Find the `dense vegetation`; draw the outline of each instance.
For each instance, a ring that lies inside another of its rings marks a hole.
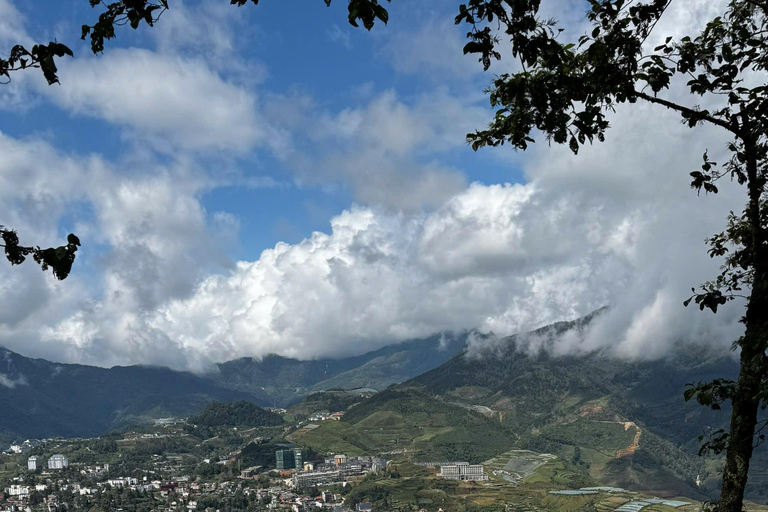
[[[291,408],[290,412],[297,415],[308,416],[317,413],[329,413],[347,410],[350,407],[367,399],[373,393],[361,394],[356,394],[349,393],[343,390],[330,390],[326,391],[313,393]]]
[[[0,372],[11,380],[24,379],[27,385],[14,387],[0,386],[0,400],[3,404],[4,414],[0,416],[0,442],[8,443],[34,437],[68,436],[72,437],[100,435],[117,428],[141,424],[156,418],[171,417],[186,417],[195,414],[211,400],[226,401],[246,400],[261,405],[289,405],[316,391],[335,387],[352,375],[376,376],[368,382],[381,387],[410,378],[438,366],[462,348],[465,337],[458,336],[441,351],[437,350],[441,337],[436,336],[392,345],[363,355],[337,360],[320,360],[304,361],[272,356],[259,360],[246,358],[219,364],[215,372],[202,376],[155,367],[131,366],[106,369],[82,365],[62,364],[22,356],[0,347]],[[344,398],[344,392],[336,392],[334,400],[323,405],[334,410],[344,410],[354,400],[351,394]],[[309,409],[323,404],[315,403]],[[324,400],[323,394],[315,399]]]
[[[479,463],[498,453],[506,450],[514,444],[514,435],[496,419],[490,419],[466,408],[436,400],[432,397],[414,390],[399,391],[387,390],[350,409],[344,417],[343,422],[353,426],[356,432],[366,435],[374,445],[370,448],[379,450],[407,448],[417,452],[420,460],[454,460]]]
[[[252,399],[251,395],[219,386],[207,379],[185,372],[178,372],[165,368],[137,366],[106,369],[82,365],[54,363],[39,359],[30,359],[0,347],[0,373],[12,380],[24,379],[25,385],[12,387],[0,386],[0,401],[3,405],[3,412],[0,416],[0,439],[9,441],[59,436],[76,437],[102,435],[114,429],[147,422],[160,417],[186,417],[196,413],[210,400],[231,401]]]
[[[705,425],[713,427],[727,423],[727,414],[717,413],[680,401],[686,382],[737,373],[738,367],[729,354],[703,349],[696,351],[675,351],[667,361],[627,362],[597,353],[579,357],[548,357],[543,353],[529,353],[526,348],[531,335],[544,342],[567,329],[584,329],[590,318],[575,322],[564,322],[527,334],[489,342],[488,348],[456,356],[438,368],[377,395],[348,411],[342,422],[348,425],[314,431],[305,437],[320,448],[332,442],[332,433],[354,447],[383,449],[408,448],[416,460],[434,460],[438,458],[484,460],[510,446],[557,454],[597,479],[630,486],[645,484],[659,488],[667,484],[682,492],[716,497],[718,488],[717,475],[711,468],[718,460],[698,458],[698,439]],[[634,456],[616,461],[616,452],[631,445],[636,429],[621,426],[623,421],[634,421],[644,431]],[[760,485],[768,480],[765,463],[759,463],[753,472],[754,485],[749,488],[750,496],[760,496]],[[475,433],[470,444],[461,442],[467,429]],[[704,483],[700,488],[692,484],[698,475]],[[763,461],[765,449],[759,449],[756,455]],[[489,427],[478,427],[480,419]],[[483,411],[486,417],[468,408]],[[439,416],[449,411],[449,419]]]
[[[284,423],[282,416],[271,411],[259,407],[252,402],[244,401],[240,401],[228,403],[213,401],[206,405],[204,409],[197,415],[189,419],[190,423],[206,427],[239,426],[276,426]]]

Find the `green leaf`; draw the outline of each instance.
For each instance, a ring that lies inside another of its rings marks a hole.
[[[373,8],[375,12],[376,17],[380,19],[384,24],[387,24],[389,18],[388,17],[388,11],[382,6],[378,4],[373,4]]]

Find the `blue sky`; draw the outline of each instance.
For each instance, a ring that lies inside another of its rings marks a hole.
[[[474,96],[467,104],[483,108],[487,102],[480,92],[487,79],[477,64],[474,74],[462,76],[456,74],[399,69],[410,57],[391,47],[401,33],[415,34],[421,21],[450,20],[456,7],[451,1],[431,2],[428,9],[390,5],[391,27],[380,24],[370,32],[347,24],[345,3],[337,2],[328,7],[319,2],[306,2],[301,9],[277,2],[240,7],[226,6],[234,13],[220,29],[234,31],[231,50],[222,58],[234,64],[249,63],[258,69],[253,75],[225,69],[220,74],[222,79],[235,81],[248,91],[258,89],[259,95],[283,95],[301,97],[323,112],[332,113],[363,106],[372,98],[389,90],[406,106],[438,90],[451,94]],[[251,258],[280,241],[295,243],[315,231],[328,229],[328,220],[356,200],[343,180],[304,185],[295,181],[292,171],[271,152],[252,148],[227,162],[227,166],[250,177],[267,177],[281,183],[276,189],[245,189],[237,186],[219,187],[200,196],[207,211],[229,211],[241,219],[242,237],[232,256]],[[38,97],[31,108],[0,119],[0,130],[19,139],[44,133],[61,150],[83,154],[96,152],[113,161],[132,149],[121,141],[121,127],[101,119],[83,115]],[[87,42],[79,40],[79,25],[94,20],[99,11],[88,7],[86,2],[43,2],[16,6],[28,21],[28,33],[36,40],[56,39],[70,45],[79,58],[89,58]],[[476,155],[458,139],[453,148],[424,156],[454,167],[470,181],[491,183],[520,181],[521,175],[514,165],[503,164],[484,155]],[[158,50],[158,40],[153,31],[163,30],[162,19],[155,30],[144,27],[136,31],[125,26],[108,46],[107,53],[116,48]],[[205,7],[192,0],[182,4],[191,21],[206,14]],[[183,48],[180,54],[192,58],[206,58],[205,42],[199,47]],[[453,50],[460,44],[461,28],[451,29]],[[212,167],[220,155],[206,155]],[[432,48],[413,48],[431,55]],[[62,224],[62,231],[73,228]]]
[[[504,60],[485,74],[474,58],[462,55],[464,28],[454,26],[455,0],[389,3],[390,21],[369,31],[347,24],[345,1],[263,2],[238,8],[220,0],[174,0],[155,28],[122,28],[103,54],[95,57],[79,38],[80,24],[92,22],[99,13],[82,0],[28,2],[0,0],[0,51],[14,44],[55,39],[72,47],[76,58],[60,60],[61,85],[47,86],[36,71],[21,73],[0,90],[0,223],[19,229],[23,242],[56,245],[72,230],[84,241],[71,277],[59,284],[28,263],[18,269],[0,266],[0,301],[13,305],[0,314],[0,344],[29,355],[100,365],[147,363],[204,371],[212,362],[273,352],[301,358],[355,354],[409,338],[471,328],[507,334],[582,315],[610,302],[613,312],[585,339],[561,341],[553,350],[562,354],[608,346],[624,357],[659,356],[673,340],[720,342],[737,334],[738,306],[713,319],[679,307],[687,289],[711,276],[718,264],[705,256],[701,241],[719,228],[727,210],[740,207],[739,189],[702,200],[689,192],[687,180],[706,146],[714,155],[724,143],[719,133],[684,129],[670,113],[646,105],[614,114],[608,142],[573,154],[542,142],[524,154],[505,147],[472,152],[463,135],[486,124],[492,114],[483,91],[493,74],[511,70],[515,64]],[[714,14],[718,5],[677,2],[658,34],[688,33]],[[556,0],[544,3],[545,13],[565,21],[568,36],[585,32],[581,3]],[[668,93],[685,101],[684,91],[675,87]]]

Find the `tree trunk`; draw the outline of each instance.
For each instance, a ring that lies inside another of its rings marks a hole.
[[[764,188],[764,179],[758,172],[755,137],[748,133],[744,139],[749,192],[749,201],[746,212],[751,232],[751,240],[745,241],[751,252],[751,261],[754,272],[751,292],[745,317],[746,331],[741,343],[740,372],[735,391],[731,401],[733,407],[720,500],[717,506],[717,512],[742,512],[744,495],[753,447],[759,402],[758,395],[762,381],[768,372],[768,357],[765,352],[768,345],[768,253],[765,244],[765,231],[761,221],[761,199]],[[749,129],[748,118],[744,115],[745,128]]]
[[[742,348],[741,357],[741,367],[736,390],[731,402],[733,406],[729,438],[726,455],[726,462],[723,474],[721,494],[717,508],[717,512],[742,512],[742,506],[749,467],[753,449],[753,440],[757,419],[758,402],[755,398],[761,381],[761,364],[755,364],[757,358],[754,351]]]

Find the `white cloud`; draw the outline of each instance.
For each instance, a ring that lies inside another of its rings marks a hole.
[[[706,257],[703,239],[722,228],[728,209],[741,209],[742,189],[726,185],[718,197],[698,197],[689,190],[689,171],[698,167],[705,147],[719,161],[724,141],[714,130],[682,128],[676,115],[645,104],[618,110],[606,143],[584,148],[576,158],[564,148],[537,144],[525,155],[496,150],[500,162],[523,163],[528,183],[515,185],[470,185],[449,159],[464,147],[464,134],[486,123],[489,112],[476,106],[476,97],[453,97],[445,87],[407,99],[387,90],[364,104],[329,113],[304,98],[275,95],[262,110],[253,91],[223,77],[222,67],[185,57],[191,43],[179,31],[193,16],[183,9],[158,40],[164,53],[112,49],[103,58],[77,59],[62,66],[62,87],[44,89],[60,105],[82,115],[102,118],[128,129],[132,135],[192,155],[201,150],[243,152],[266,145],[295,172],[299,183],[349,186],[361,204],[332,219],[330,233],[316,233],[296,245],[281,244],[220,274],[227,263],[224,247],[235,239],[239,221],[225,212],[206,212],[198,197],[219,182],[191,159],[174,154],[164,166],[145,154],[120,162],[60,154],[45,142],[0,137],[0,203],[5,223],[20,230],[23,238],[45,246],[61,243],[58,224],[72,208],[87,208],[93,213],[81,216],[76,230],[89,248],[98,246],[104,253],[88,261],[88,273],[76,272],[62,284],[28,263],[18,269],[0,265],[0,302],[12,305],[0,314],[0,342],[29,354],[64,360],[102,364],[153,363],[200,370],[213,361],[272,352],[304,358],[358,353],[410,337],[454,329],[478,328],[505,335],[585,314],[608,303],[613,307],[586,335],[549,343],[556,353],[583,352],[606,347],[624,357],[656,357],[677,340],[728,343],[739,333],[740,306],[733,303],[714,316],[681,307],[689,288],[715,275],[719,263]],[[208,33],[215,56],[232,48],[231,33]],[[450,62],[440,73],[458,73],[465,65]],[[300,148],[287,143],[286,133],[301,137]]]
[[[19,385],[26,385],[28,384],[26,380],[22,374],[17,378],[12,378],[7,376],[3,374],[0,374],[0,386],[4,386],[12,389]]]
[[[10,0],[0,0],[0,54],[3,58],[7,58],[13,46],[20,44],[30,48],[33,43],[32,39],[25,30],[25,18]],[[30,105],[30,98],[19,82],[19,78],[23,73],[15,72],[11,74],[12,81],[8,83],[8,77],[0,77],[0,110],[23,110]]]
[[[14,5],[10,0],[0,0],[0,46],[5,50],[16,44],[28,44],[30,39],[24,28],[25,22],[24,18]]]
[[[587,148],[577,158],[560,149],[543,148],[527,166],[532,182],[526,185],[472,185],[434,213],[407,215],[356,207],[333,219],[331,234],[318,233],[296,245],[279,244],[254,262],[240,262],[231,275],[210,277],[187,299],[173,300],[148,317],[142,330],[162,339],[174,339],[198,366],[212,360],[274,352],[297,357],[330,356],[362,352],[389,342],[445,330],[478,327],[501,335],[527,330],[560,320],[577,317],[609,303],[612,307],[584,337],[567,337],[550,346],[557,353],[582,352],[603,348],[626,357],[658,357],[677,341],[729,344],[739,332],[740,306],[733,304],[713,315],[682,307],[687,290],[716,273],[717,263],[706,256],[702,239],[721,227],[726,212],[740,204],[740,188],[727,186],[721,196],[698,197],[688,189],[687,169],[698,164],[702,143],[718,148],[715,132],[689,131],[675,122],[676,117],[641,107],[636,116],[614,119],[613,143]],[[638,131],[636,126],[656,120],[652,130]]]
[[[732,304],[715,315],[681,307],[689,288],[713,276],[719,263],[707,257],[702,240],[722,227],[727,210],[740,208],[742,189],[724,185],[721,195],[697,197],[688,187],[688,170],[698,167],[704,146],[716,157],[724,142],[716,131],[684,128],[673,114],[635,104],[632,117],[619,110],[607,143],[585,148],[577,157],[560,147],[536,146],[524,163],[529,183],[505,186],[472,184],[431,212],[400,212],[384,208],[354,207],[331,220],[331,233],[317,233],[295,245],[281,244],[263,252],[257,261],[241,261],[228,274],[205,276],[204,272],[218,257],[210,251],[211,226],[238,226],[227,214],[207,215],[195,196],[206,185],[205,175],[174,168],[153,168],[136,176],[121,177],[97,158],[85,163],[61,157],[41,143],[5,141],[4,154],[18,171],[3,178],[24,192],[13,197],[26,199],[25,211],[39,212],[39,225],[47,226],[72,196],[92,202],[96,217],[94,230],[111,249],[104,259],[102,294],[96,297],[79,289],[77,277],[64,288],[45,280],[43,309],[16,325],[7,337],[39,339],[37,351],[49,350],[66,359],[105,364],[146,362],[200,370],[213,361],[272,352],[304,358],[359,353],[395,341],[452,329],[478,328],[501,335],[528,330],[559,320],[578,317],[604,305],[613,306],[586,336],[560,340],[550,348],[557,353],[582,352],[608,347],[619,356],[658,357],[676,340],[728,344],[739,332],[740,305]],[[86,186],[46,190],[39,158],[55,159],[63,175]],[[395,138],[381,142],[390,154],[409,153],[408,143]],[[366,137],[363,125],[328,137]],[[444,145],[433,133],[424,144]]]
[[[202,61],[155,53],[141,49],[112,49],[102,57],[82,58],[62,63],[60,75],[62,86],[42,89],[59,105],[77,114],[102,118],[112,123],[128,127],[143,140],[151,140],[160,149],[167,143],[184,150],[232,150],[245,152],[260,144],[266,144],[273,135],[270,125],[258,115],[256,98],[251,92],[225,81]]]
[[[260,29],[244,15],[249,12],[249,8],[239,9],[227,3],[194,2],[188,3],[180,0],[174,2],[169,10],[164,13],[161,20],[150,32],[156,43],[156,51],[161,54],[182,56],[186,58],[203,60],[209,68],[221,73],[234,83],[247,88],[262,84],[268,74],[265,66],[246,51],[262,43]]]
[[[357,202],[410,212],[435,208],[466,187],[465,174],[445,163],[446,155],[465,148],[465,133],[485,120],[486,110],[476,106],[473,98],[456,97],[440,88],[407,101],[401,100],[394,91],[385,91],[373,97],[362,106],[348,108],[336,113],[305,111],[307,121],[301,134],[307,136],[304,146],[284,157],[300,183],[312,185],[338,183],[351,188]]]
[[[457,26],[452,22],[456,13],[430,17],[426,23],[410,30],[397,31],[393,25],[394,32],[387,35],[387,41],[381,49],[395,70],[405,74],[420,75],[431,81],[439,83],[450,79],[463,81],[475,78],[482,72],[482,67],[477,61],[476,55],[463,55],[463,48],[467,41],[465,38],[466,30],[465,26]]]
[[[351,37],[348,29],[343,29],[337,24],[333,24],[330,29],[326,30],[326,37],[331,41],[337,43],[341,45],[347,49],[351,49]]]
[[[136,159],[116,164],[94,157],[86,158],[61,155],[44,141],[20,141],[0,135],[0,165],[6,171],[0,174],[0,206],[5,213],[3,224],[18,230],[23,245],[59,246],[67,235],[56,228],[66,214],[78,219],[75,230],[85,244],[67,281],[59,282],[30,260],[19,267],[0,265],[0,298],[7,306],[0,315],[4,331],[0,337],[0,343],[28,354],[66,360],[107,364],[131,359],[140,348],[122,341],[131,335],[138,318],[171,299],[188,295],[206,272],[227,267],[229,262],[224,255],[236,238],[237,220],[225,212],[206,212],[197,197],[216,183],[190,162],[183,161],[162,165],[155,162]]]

